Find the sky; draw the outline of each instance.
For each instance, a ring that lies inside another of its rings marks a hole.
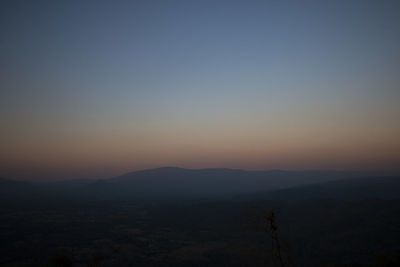
[[[251,1],[152,1],[14,1],[0,1],[0,176],[18,179],[46,179],[105,178],[140,169],[168,166],[192,168],[222,167],[226,168],[302,170],[306,169],[353,170],[400,170],[400,1],[370,0],[282,1],[255,0]]]

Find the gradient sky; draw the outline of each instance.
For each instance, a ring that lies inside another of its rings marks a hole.
[[[400,2],[379,0],[341,1],[262,1],[22,1],[14,0],[0,2],[0,176],[21,179],[103,178],[138,169],[166,166],[178,166],[191,168],[218,167],[253,169],[277,169],[400,170]]]

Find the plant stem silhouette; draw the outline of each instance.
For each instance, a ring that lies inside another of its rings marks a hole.
[[[265,218],[268,222],[268,227],[269,225],[268,231],[271,235],[272,240],[273,240],[276,245],[277,253],[277,257],[279,261],[281,267],[285,267],[284,260],[283,260],[281,243],[279,238],[278,231],[278,227],[276,223],[275,217],[275,213],[273,211],[265,215]]]

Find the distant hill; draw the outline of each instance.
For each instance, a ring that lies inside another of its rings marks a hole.
[[[388,199],[400,198],[400,176],[378,176],[374,177],[362,177],[350,179],[343,179],[325,182],[316,184],[300,186],[267,192],[253,194],[243,195],[236,199],[243,200],[265,199],[284,200],[289,200],[294,201],[310,199],[322,199],[359,200],[371,198]]]
[[[0,199],[3,198],[13,197],[18,196],[24,196],[37,192],[40,187],[40,186],[34,184],[29,182],[21,181],[17,181],[9,179],[4,178],[0,178]]]
[[[279,170],[259,171],[254,171],[231,169],[187,169],[175,167],[166,167],[162,168],[131,172],[117,177],[96,182],[97,183],[87,185],[86,189],[92,193],[105,194],[112,191],[117,194],[141,197],[162,196],[166,197],[171,196],[232,196],[238,194],[259,192],[260,191],[269,191],[304,185],[348,178],[353,178],[368,175],[378,175],[377,173],[359,172],[325,171],[283,171]]]
[[[379,173],[363,172],[328,171],[284,171],[280,170],[258,171],[253,171],[233,169],[187,169],[175,167],[159,168],[132,172],[114,178],[98,180],[73,180],[40,184],[0,179],[0,192],[7,196],[29,194],[39,195],[44,194],[91,198],[91,197],[108,199],[109,198],[167,198],[182,197],[189,198],[230,197],[242,194],[253,194],[259,192],[268,192],[285,189],[296,187],[344,179],[343,186],[347,185],[345,181],[364,176],[379,176]],[[303,190],[314,191],[319,191],[318,186]],[[275,196],[284,195],[286,191],[282,191]],[[321,190],[329,191],[322,186]],[[303,193],[295,193],[297,189],[291,195]],[[332,182],[332,186],[337,185]]]

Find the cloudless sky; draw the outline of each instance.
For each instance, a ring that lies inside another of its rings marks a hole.
[[[397,0],[275,1],[151,1],[16,1],[0,1],[0,176],[30,179],[103,178],[138,169],[166,166],[178,166],[191,168],[218,167],[253,169],[277,169],[400,170],[400,4]]]

